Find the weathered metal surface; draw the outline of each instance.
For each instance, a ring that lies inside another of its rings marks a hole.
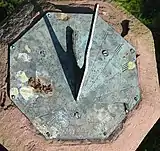
[[[59,139],[104,139],[109,137],[116,128],[123,120],[126,116],[126,110],[129,111],[140,101],[140,91],[138,85],[138,78],[136,64],[136,53],[134,48],[117,33],[114,30],[114,29],[99,17],[97,19],[93,41],[88,60],[88,66],[78,100],[75,100],[72,91],[72,86],[70,86],[65,72],[71,75],[70,82],[74,85],[74,81],[80,73],[76,75],[72,74],[76,63],[79,69],[83,68],[84,60],[84,53],[89,33],[92,16],[91,14],[62,14],[52,12],[48,13],[25,34],[10,47],[10,96],[13,101],[18,107],[30,120],[37,129],[48,139],[56,138]],[[68,57],[69,49],[67,34],[67,29],[72,30],[73,46],[75,57]],[[65,69],[62,67],[65,63],[69,68]]]

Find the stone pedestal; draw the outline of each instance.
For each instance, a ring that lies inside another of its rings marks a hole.
[[[155,57],[154,43],[151,32],[141,23],[136,19],[120,8],[113,3],[101,2],[102,1],[97,1],[100,5],[100,16],[110,24],[114,27],[117,32],[121,33],[122,31],[121,23],[125,20],[129,20],[129,29],[128,33],[124,38],[127,40],[136,48],[138,56],[137,60],[138,68],[139,81],[141,90],[142,97],[142,101],[129,113],[124,123],[122,128],[113,136],[111,140],[102,143],[100,142],[78,141],[73,142],[69,141],[59,141],[55,140],[49,141],[45,140],[43,136],[36,131],[32,125],[26,117],[22,114],[18,108],[11,104],[7,95],[7,85],[5,84],[7,77],[8,48],[8,44],[14,40],[23,30],[35,21],[34,18],[39,14],[36,10],[32,4],[28,4],[23,7],[17,14],[13,14],[0,28],[0,35],[1,43],[0,47],[1,53],[0,67],[1,71],[0,81],[1,89],[1,106],[2,106],[0,114],[0,143],[4,145],[8,150],[15,151],[28,150],[47,151],[56,151],[58,150],[73,151],[77,150],[82,151],[86,150],[89,151],[99,150],[100,151],[134,151],[138,146],[151,128],[158,119],[160,113],[159,109],[160,105],[159,98],[160,98]],[[74,2],[63,2],[63,4],[70,4],[76,6],[80,6],[82,3],[84,8],[84,6],[93,8],[95,1],[78,1]],[[49,3],[43,3],[41,7],[45,10],[54,10],[57,5],[53,5]],[[58,2],[55,3],[59,4]]]

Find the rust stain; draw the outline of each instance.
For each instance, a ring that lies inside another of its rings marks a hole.
[[[34,88],[36,92],[44,93],[47,94],[53,91],[53,89],[51,85],[52,84],[48,84],[44,83],[44,81],[42,79],[34,77],[30,77],[28,81],[28,85]]]

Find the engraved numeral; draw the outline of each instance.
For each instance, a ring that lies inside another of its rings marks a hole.
[[[117,53],[119,53],[121,49],[124,44],[120,44],[115,50],[115,53],[119,54]]]
[[[122,65],[122,72],[126,71],[128,68],[128,63],[124,63],[126,64]]]

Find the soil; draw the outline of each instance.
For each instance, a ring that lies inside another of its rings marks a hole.
[[[66,142],[54,140],[47,140],[42,136],[39,133],[32,125],[29,121],[20,111],[10,100],[7,94],[7,85],[8,77],[7,79],[8,63],[8,45],[16,38],[21,36],[20,33],[30,25],[32,26],[37,19],[40,18],[39,13],[39,8],[34,6],[30,3],[25,5],[21,9],[16,12],[3,23],[0,28],[0,144],[4,145],[9,151],[96,151],[107,151],[111,150],[115,151],[119,151],[119,148],[115,148],[115,150],[111,144],[113,142],[107,142],[104,144],[99,144],[87,142]],[[47,2],[40,2],[41,7],[45,10],[55,10],[57,4],[68,4],[74,6],[78,6],[89,7],[93,8],[95,3],[100,3],[100,16],[106,21],[114,27],[116,31],[120,33],[127,40],[137,49],[138,58],[141,57],[142,52],[148,52],[143,56],[149,56],[154,53],[154,43],[150,32],[147,27],[146,27],[135,18],[127,12],[112,2],[108,2],[92,0],[70,1],[53,1],[51,0]],[[134,150],[138,147],[140,140],[138,140],[132,145],[128,144],[128,149],[125,150],[129,151]],[[127,27],[122,27],[125,20],[128,20]],[[142,85],[142,88],[145,88],[143,81],[142,84],[140,78],[140,85]],[[144,72],[142,67],[140,71]],[[144,133],[143,135],[140,139],[144,138]],[[140,110],[139,106],[136,110]],[[133,112],[129,115],[132,116]],[[155,74],[155,79],[157,79],[156,76]],[[151,61],[148,59],[149,63]],[[120,132],[123,133],[123,130]]]

